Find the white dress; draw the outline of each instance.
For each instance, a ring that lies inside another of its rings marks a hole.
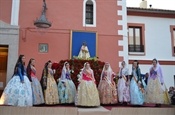
[[[25,71],[23,77],[24,83],[21,83],[21,81],[20,76],[16,74],[16,75],[13,76],[11,80],[10,80],[5,88],[0,100],[2,104],[6,105],[19,106],[32,106],[33,104],[32,92],[31,83],[26,75]]]

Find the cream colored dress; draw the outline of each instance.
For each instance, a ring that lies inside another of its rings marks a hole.
[[[81,78],[80,83],[78,87],[77,100],[77,101],[76,105],[79,106],[98,106],[100,105],[100,101],[98,91],[96,86],[94,77],[93,76],[93,70],[91,73],[83,72],[82,75],[82,80]]]
[[[55,80],[53,76],[53,72],[50,68],[47,76],[47,86],[46,90],[44,90],[45,104],[58,104],[59,102],[59,98],[58,94],[57,85]]]
[[[165,103],[164,96],[164,90],[162,88],[161,83],[164,83],[162,72],[161,68],[159,66],[154,69],[153,66],[150,70],[150,74],[148,75],[150,75],[148,79],[148,83],[146,91],[146,102],[149,103],[154,103],[163,104]]]

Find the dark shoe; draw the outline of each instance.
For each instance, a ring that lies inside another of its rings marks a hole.
[[[161,104],[156,104],[155,107],[161,107]]]
[[[128,103],[127,102],[123,102],[123,105],[126,106],[127,106]]]

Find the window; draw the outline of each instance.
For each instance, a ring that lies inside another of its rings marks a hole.
[[[42,53],[47,53],[48,51],[48,44],[44,43],[40,43],[39,46],[39,52]]]
[[[86,4],[86,24],[93,24],[93,4]]]
[[[129,54],[135,53],[139,53],[143,54],[145,52],[144,39],[144,26],[143,24],[139,25],[141,24],[128,24],[128,37],[129,35],[128,40],[128,48]]]
[[[171,36],[172,41],[171,39],[172,42],[172,55],[175,56],[175,25],[171,26],[170,25]]]
[[[96,4],[95,0],[84,0],[83,5],[83,26],[88,27],[96,27]]]

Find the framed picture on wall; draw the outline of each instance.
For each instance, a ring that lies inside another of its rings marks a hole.
[[[48,44],[46,43],[39,43],[39,52],[42,53],[47,53],[48,51]]]
[[[85,31],[81,31],[73,30],[71,31],[70,50],[70,57],[71,59],[75,57],[82,58],[84,59],[97,57],[97,32]]]

